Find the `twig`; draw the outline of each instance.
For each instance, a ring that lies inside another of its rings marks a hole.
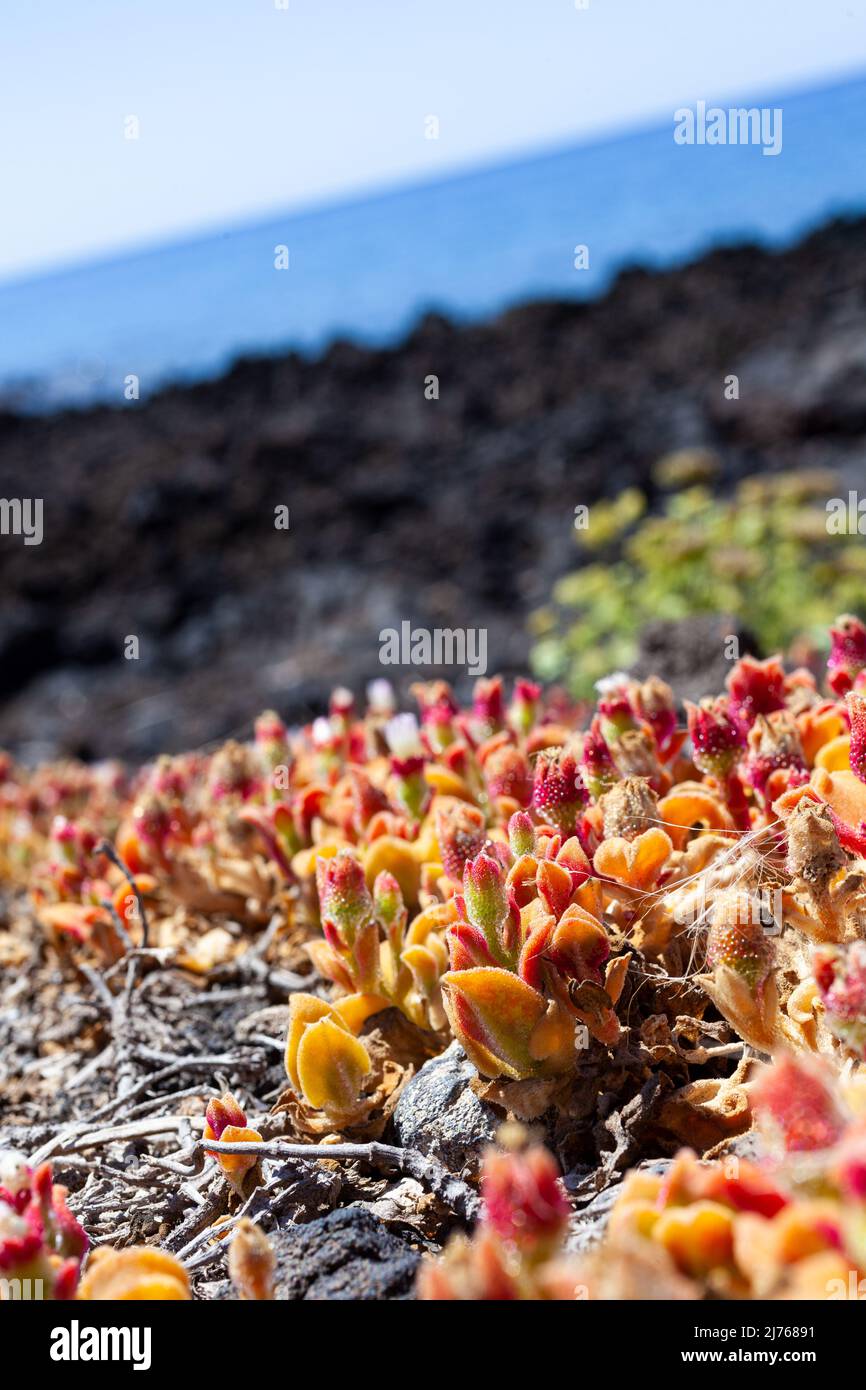
[[[97,1147],[121,1140],[182,1131],[189,1123],[190,1116],[176,1115],[140,1119],[124,1124],[77,1134],[62,1134],[49,1141],[31,1157],[30,1162],[34,1167],[49,1157],[72,1153],[91,1147]]]
[[[133,891],[137,904],[141,929],[141,946],[147,948],[149,941],[149,925],[142,897],[134,877],[114,847],[109,841],[103,840],[96,846],[95,853],[105,855],[120,871]]]
[[[306,1145],[269,1141],[258,1143],[232,1143],[203,1139],[196,1142],[198,1147],[206,1149],[208,1153],[250,1155],[254,1152],[259,1157],[284,1161],[297,1160],[325,1160],[366,1163],[375,1168],[404,1174],[422,1183],[461,1217],[470,1222],[476,1216],[479,1204],[478,1194],[463,1180],[455,1177],[438,1161],[415,1150],[373,1142],[365,1144]]]

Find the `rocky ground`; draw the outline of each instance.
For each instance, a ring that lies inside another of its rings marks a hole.
[[[381,676],[378,633],[407,619],[428,627],[487,627],[490,669],[521,670],[528,648],[524,617],[574,561],[572,508],[635,481],[650,489],[649,469],[660,454],[683,445],[710,445],[718,451],[728,480],[762,469],[835,465],[856,486],[866,438],[866,220],[831,224],[782,255],[743,245],[666,274],[629,270],[599,302],[529,304],[482,326],[460,327],[430,316],[397,349],[373,352],[340,341],[316,362],[290,356],[241,362],[220,381],[169,391],[133,406],[35,418],[0,414],[0,495],[44,497],[44,541],[39,547],[0,537],[0,742],[31,759],[59,752],[140,758],[245,731],[254,712],[271,704],[295,719],[318,711],[329,687]],[[290,531],[274,529],[274,507],[290,507]],[[725,400],[724,378],[739,376],[740,400]],[[424,379],[439,376],[440,399],[425,400]],[[123,658],[127,636],[139,638],[139,660]]]

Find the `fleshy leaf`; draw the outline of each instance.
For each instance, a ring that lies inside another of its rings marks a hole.
[[[371,1070],[370,1058],[363,1044],[331,1017],[324,1017],[306,1028],[300,1041],[297,1053],[297,1068],[301,1091],[310,1105],[336,1115],[350,1112],[358,1098],[364,1076]]]

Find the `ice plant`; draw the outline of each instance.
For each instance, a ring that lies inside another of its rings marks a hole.
[[[361,996],[381,1010],[394,1004],[419,1026],[437,1028],[444,1022],[438,983],[448,959],[441,933],[455,911],[447,904],[433,904],[414,918],[410,927],[402,888],[396,876],[384,869],[376,878],[372,895],[368,887],[363,866],[351,850],[342,850],[332,858],[317,860],[317,878],[324,940],[309,943],[307,949],[317,969],[344,992]]]
[[[618,778],[618,773],[608,745],[602,733],[600,719],[595,715],[588,731],[584,736],[581,755],[581,767],[582,779],[592,798],[596,801],[608,790]]]
[[[833,1076],[831,1070],[817,1059],[808,1059],[783,1052],[773,1066],[764,1070],[750,1088],[751,1105],[759,1123],[768,1138],[780,1144],[782,1151],[788,1154],[828,1149],[840,1140],[847,1126],[844,1114],[833,1091]]]
[[[518,679],[515,683],[512,699],[507,711],[507,723],[520,736],[526,736],[532,728],[536,720],[541,692],[541,685],[525,679]]]
[[[840,1087],[828,1065],[782,1053],[748,1088],[761,1135],[773,1145],[772,1154],[763,1153],[757,1163],[731,1156],[701,1164],[693,1153],[684,1150],[663,1176],[637,1171],[625,1178],[596,1267],[589,1274],[590,1287],[618,1262],[647,1260],[647,1241],[652,1248],[651,1276],[658,1291],[684,1296],[829,1299],[847,1298],[860,1287],[866,1259],[866,1159],[862,1115],[862,1086]],[[691,1284],[693,1292],[683,1295],[683,1278]]]
[[[254,1145],[262,1142],[262,1135],[257,1131],[247,1127],[246,1115],[240,1105],[228,1092],[220,1098],[214,1098],[208,1104],[206,1110],[206,1121],[203,1132],[204,1138],[229,1143],[241,1143]],[[239,1195],[243,1194],[245,1181],[257,1164],[258,1160],[253,1150],[249,1156],[219,1153],[213,1154],[229,1182]]]
[[[364,1078],[371,1069],[370,1058],[364,1045],[355,1035],[371,1011],[378,1011],[383,1001],[361,995],[348,996],[333,1007],[315,996],[298,992],[291,995],[285,1059],[286,1073],[294,1088],[313,1108],[322,1110],[338,1124],[350,1122],[357,1108]]]
[[[563,1252],[571,1207],[563,1190],[556,1161],[542,1146],[503,1134],[510,1147],[502,1151],[488,1149],[482,1169],[482,1216],[471,1241],[462,1236],[452,1237],[442,1257],[423,1263],[418,1280],[418,1298],[435,1301],[526,1300],[576,1299],[584,1295],[579,1264]]]
[[[516,845],[534,851],[519,858],[507,874],[499,858],[485,851],[466,864],[459,918],[447,931],[451,968],[441,981],[448,1022],[482,1075],[518,1079],[566,1072],[574,1066],[577,1025],[603,1043],[612,1044],[620,1033],[614,1007],[623,983],[625,958],[609,962],[610,945],[602,924],[576,898],[591,869],[577,841],[569,841],[553,859],[536,858],[526,822],[520,817],[511,824]]]
[[[786,711],[778,711],[766,716],[759,714],[749,730],[747,738],[747,752],[743,767],[744,781],[754,790],[761,805],[766,807],[787,790],[807,782],[808,776],[798,732],[792,716]]]
[[[53,1183],[51,1166],[45,1163],[33,1170],[21,1154],[8,1150],[0,1153],[0,1300],[5,1286],[22,1288],[21,1298],[66,1300],[74,1297],[82,1260],[88,1248],[87,1235],[66,1206],[66,1189]]]

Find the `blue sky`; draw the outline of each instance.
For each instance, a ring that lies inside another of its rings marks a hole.
[[[0,276],[20,275],[249,219],[271,212],[362,193],[669,116],[680,105],[796,89],[866,69],[866,5],[853,0],[590,0],[583,10],[572,0],[286,0],[192,0],[79,0],[75,3],[3,0],[0,10],[0,173],[4,186],[0,225]],[[439,117],[439,139],[424,139],[425,117]],[[137,141],[123,138],[128,115],[141,122]]]

